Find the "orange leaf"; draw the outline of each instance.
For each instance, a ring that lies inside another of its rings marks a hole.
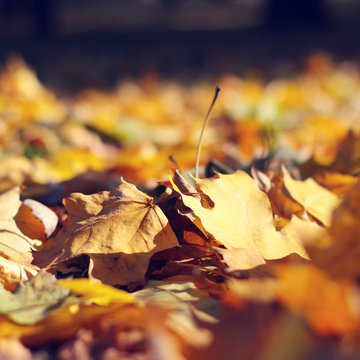
[[[322,271],[311,265],[305,265],[301,266],[280,266],[277,271],[279,282],[277,290],[277,296],[280,302],[293,311],[303,315],[316,331],[323,335],[343,335],[354,332],[358,328],[359,322],[358,314],[352,304],[359,300],[359,296],[354,285],[347,280],[332,280]]]
[[[30,199],[26,199],[20,207],[18,212],[15,218],[17,224],[23,233],[33,239],[38,239],[44,241],[53,233],[56,228],[58,222],[58,218],[56,214],[50,209],[37,201]]]

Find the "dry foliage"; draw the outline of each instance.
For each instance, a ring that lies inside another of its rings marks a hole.
[[[39,82],[34,72],[18,59],[13,59],[0,72],[0,345],[0,358],[109,359],[315,359],[322,358],[355,359],[360,356],[360,291],[359,287],[360,265],[360,189],[358,179],[360,164],[359,100],[360,86],[359,68],[349,63],[336,65],[319,53],[308,60],[306,69],[293,80],[274,80],[268,84],[227,75],[218,80],[223,89],[204,137],[199,178],[194,178],[195,154],[203,118],[211,99],[213,87],[206,83],[187,86],[146,77],[137,82],[122,82],[111,92],[87,90],[71,98],[61,99]]]

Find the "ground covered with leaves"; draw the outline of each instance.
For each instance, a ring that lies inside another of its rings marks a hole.
[[[352,62],[334,63],[327,55],[315,54],[304,62],[303,70],[291,78],[278,78],[266,83],[257,77],[244,79],[228,73],[217,80],[222,89],[208,125],[201,150],[199,176],[195,176],[196,153],[200,134],[215,88],[214,84],[205,81],[188,84],[159,80],[156,74],[146,74],[137,81],[123,81],[110,91],[85,90],[73,96],[60,96],[42,84],[21,59],[13,58],[0,70],[0,357],[6,359],[236,359],[359,359],[360,313],[360,206],[360,186],[358,179],[360,164],[360,68]]]

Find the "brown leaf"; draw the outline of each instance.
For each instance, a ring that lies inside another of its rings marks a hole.
[[[140,191],[132,184],[122,181],[119,187],[111,192],[104,192],[92,195],[86,195],[75,193],[65,200],[65,206],[69,214],[69,222],[65,227],[55,238],[48,240],[44,248],[38,256],[36,262],[44,266],[51,262],[60,263],[84,254],[89,255],[90,259],[89,275],[105,283],[126,285],[132,282],[142,282],[151,256],[159,251],[179,245],[177,239],[170,226],[167,219],[159,207],[152,203],[152,198]]]

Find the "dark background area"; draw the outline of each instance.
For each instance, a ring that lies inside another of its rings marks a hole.
[[[36,70],[42,81],[60,90],[73,91],[86,87],[107,87],[126,77],[136,77],[148,72],[157,72],[162,77],[180,79],[186,81],[207,77],[214,78],[225,72],[232,72],[241,75],[253,75],[259,72],[266,77],[291,75],[301,65],[304,58],[311,53],[321,51],[327,52],[337,60],[348,59],[358,61],[360,57],[360,2],[355,0],[151,0],[104,0],[100,1],[90,0],[0,0],[0,61],[3,65],[11,55],[20,55]]]

